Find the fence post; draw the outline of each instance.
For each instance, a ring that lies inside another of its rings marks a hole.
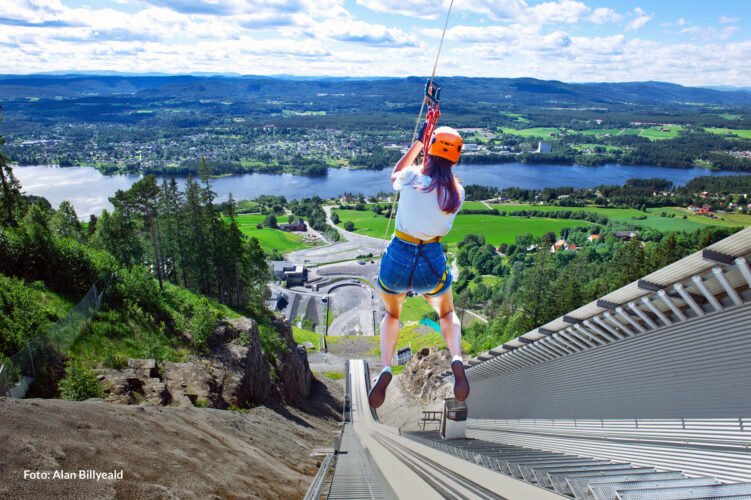
[[[10,387],[5,368],[5,363],[0,366],[0,388],[2,391],[2,395],[6,397],[10,397]]]
[[[27,342],[27,346],[29,354],[30,363],[31,363],[32,376],[35,380],[36,378],[36,370],[34,364],[34,360],[31,347],[29,342]]]

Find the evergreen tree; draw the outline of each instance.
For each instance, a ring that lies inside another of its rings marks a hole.
[[[20,183],[14,175],[8,158],[0,150],[0,186],[2,190],[0,193],[0,205],[2,208],[0,215],[0,222],[11,227],[17,227],[15,212],[18,208],[21,198],[20,187]],[[4,137],[0,135],[0,148],[5,142]],[[0,116],[0,124],[3,120]]]
[[[133,184],[128,191],[118,190],[114,197],[110,198],[111,203],[117,208],[123,208],[125,212],[142,218],[148,226],[151,236],[154,254],[154,258],[160,289],[163,289],[163,265],[160,257],[157,232],[157,225],[156,212],[159,189],[154,175],[147,175],[142,179]]]

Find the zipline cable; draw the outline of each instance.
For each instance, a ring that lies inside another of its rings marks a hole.
[[[437,67],[438,62],[444,41],[448,23],[453,4],[453,0],[451,0],[447,14],[440,42],[430,80],[428,88],[432,87]],[[384,254],[388,234],[395,207],[398,199],[399,191],[395,191],[393,200],[386,229],[383,240],[380,256]],[[422,117],[422,115],[427,97],[423,98],[421,106],[413,133],[412,140],[410,144],[414,144]]]

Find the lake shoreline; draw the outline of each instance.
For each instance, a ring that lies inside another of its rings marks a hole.
[[[504,163],[506,164],[458,164],[453,171],[464,185],[473,184],[503,188],[515,187],[526,189],[558,188],[562,187],[591,188],[603,185],[623,185],[629,178],[665,178],[678,187],[698,176],[743,175],[738,172],[716,172],[700,168],[690,169],[677,169],[648,166],[631,166],[612,164],[595,167],[577,165]],[[388,176],[389,170],[331,168],[325,177],[300,176],[288,173],[276,174],[258,173],[212,177],[212,189],[217,195],[217,201],[225,201],[231,192],[235,200],[252,199],[260,195],[282,195],[289,199],[299,199],[316,195],[322,198],[335,198],[347,193],[361,193],[367,196],[394,191]],[[103,175],[94,167],[14,166],[14,170],[25,193],[46,197],[55,208],[64,200],[72,202],[80,218],[98,214],[104,209],[112,210],[108,199],[119,189],[128,190],[133,183],[142,178],[142,174],[125,174]],[[175,177],[181,190],[185,186],[187,175]],[[173,176],[157,176],[158,182],[167,181]]]

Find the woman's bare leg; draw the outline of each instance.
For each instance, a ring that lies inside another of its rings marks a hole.
[[[457,316],[454,311],[452,291],[450,288],[448,291],[439,296],[435,297],[424,295],[423,296],[431,307],[436,311],[440,319],[440,325],[441,333],[444,339],[452,357],[459,355],[460,357],[462,351],[461,344],[461,325]]]
[[[452,358],[450,366],[454,376],[454,387],[453,389],[455,397],[458,401],[464,401],[468,397],[470,390],[469,384],[467,380],[461,356],[461,324],[454,311],[452,292],[450,288],[448,291],[441,295],[436,297],[424,296],[428,302],[438,314],[440,318],[440,326],[442,335],[451,354]]]
[[[385,306],[386,312],[380,325],[381,362],[382,368],[390,366],[392,361],[399,335],[399,319],[402,309],[402,305],[407,293],[396,295],[387,294],[381,291],[381,295]]]

